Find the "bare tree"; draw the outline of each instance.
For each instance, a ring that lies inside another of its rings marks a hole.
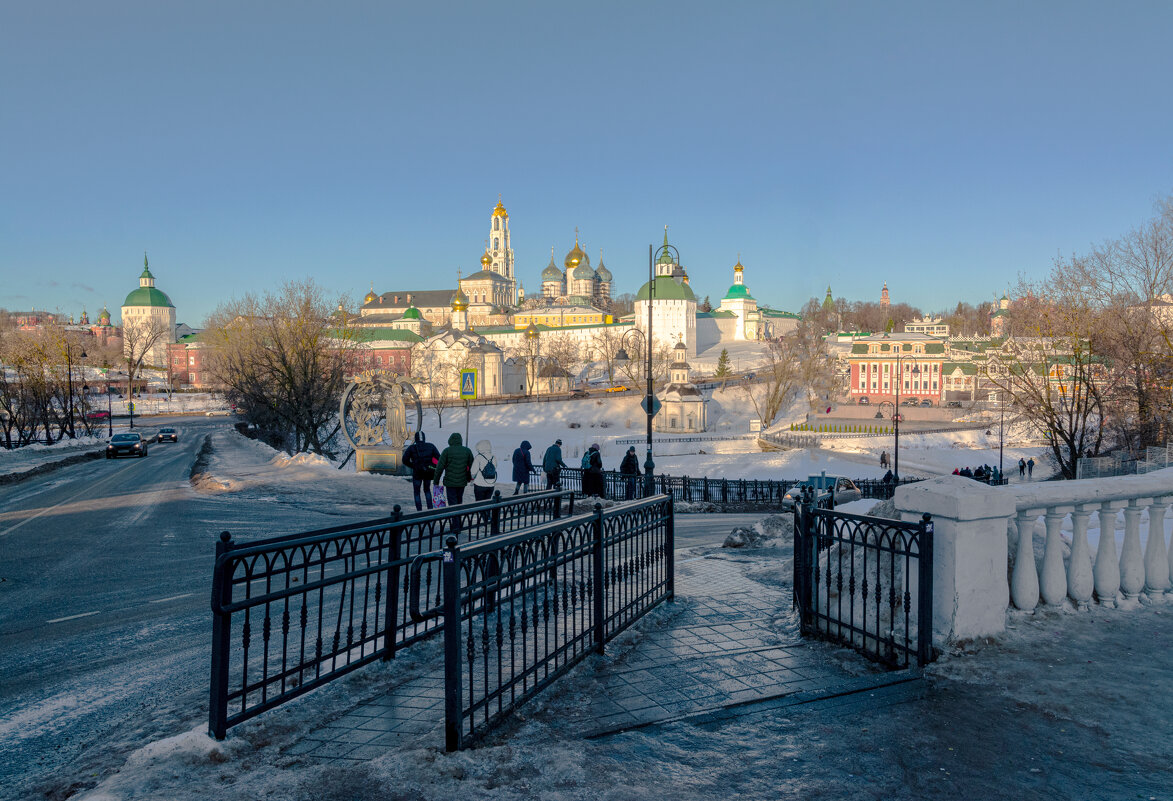
[[[169,324],[164,320],[153,316],[141,322],[129,322],[123,319],[123,358],[125,362],[128,379],[128,397],[134,398],[134,380],[141,371],[144,362],[160,344],[168,341],[171,332]]]
[[[546,337],[542,347],[542,360],[546,363],[552,363],[563,369],[573,377],[577,377],[581,371],[583,363],[583,349],[577,340],[565,333],[556,333]]]
[[[325,292],[311,281],[287,283],[276,291],[260,297],[249,295],[221,306],[208,321],[204,337],[208,344],[212,372],[247,419],[257,424],[268,441],[293,453],[307,451],[332,456],[331,443],[340,428],[336,410],[346,382],[346,366],[357,341],[344,316],[335,316],[334,311],[341,299],[327,299]]]
[[[616,364],[615,357],[622,348],[623,334],[631,328],[627,327],[622,328],[606,326],[597,330],[591,338],[591,346],[597,360],[602,362],[607,375],[607,384],[615,384]]]
[[[833,386],[833,358],[828,353],[823,332],[816,319],[804,319],[797,329],[781,339],[767,343],[766,365],[758,371],[755,382],[743,382],[742,390],[764,428],[769,428],[785,405],[800,392],[806,392],[811,401],[829,396]]]

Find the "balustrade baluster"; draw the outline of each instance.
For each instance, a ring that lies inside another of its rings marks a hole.
[[[1040,591],[1043,602],[1050,607],[1062,603],[1067,594],[1067,584],[1062,555],[1063,543],[1061,535],[1061,524],[1067,515],[1075,510],[1073,506],[1056,506],[1048,509],[1045,516],[1046,532],[1045,548],[1040,583]]]
[[[1115,606],[1120,583],[1120,571],[1115,542],[1115,528],[1118,510],[1125,505],[1125,501],[1107,501],[1102,503],[1099,512],[1100,525],[1099,542],[1093,573],[1096,599],[1101,604]]]
[[[1125,536],[1120,555],[1120,567],[1121,571],[1120,588],[1126,601],[1130,604],[1136,603],[1144,586],[1145,574],[1144,563],[1139,536],[1139,523],[1143,506],[1151,503],[1152,499],[1131,499],[1124,510],[1125,524]]]
[[[1088,523],[1092,512],[1098,508],[1099,504],[1078,504],[1072,513],[1072,546],[1067,573],[1067,592],[1072,601],[1079,609],[1086,610],[1089,606],[1094,586],[1090,553],[1087,538]]]
[[[1016,519],[1019,539],[1016,551],[1011,584],[1011,592],[1013,603],[1019,610],[1031,611],[1037,606],[1039,598],[1039,578],[1033,550],[1033,531],[1037,520],[1044,510],[1037,509],[1019,510]]]
[[[1156,497],[1149,510],[1148,540],[1146,546],[1144,561],[1145,565],[1145,585],[1144,592],[1150,601],[1162,601],[1171,587],[1169,557],[1165,542],[1164,525],[1166,509],[1172,500],[1173,496]]]

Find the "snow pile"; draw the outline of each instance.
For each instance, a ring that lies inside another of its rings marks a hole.
[[[793,517],[786,515],[772,515],[756,522],[751,527],[738,527],[733,529],[722,544],[722,548],[753,548],[776,547],[784,541],[791,542],[793,537]]]
[[[323,455],[308,453],[301,453],[290,456],[283,453],[277,453],[270,462],[278,467],[294,467],[309,466],[333,468],[333,463]]]

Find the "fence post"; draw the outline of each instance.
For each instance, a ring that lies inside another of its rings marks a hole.
[[[499,491],[495,490],[492,500],[493,504],[490,515],[490,532],[491,536],[496,536],[501,533],[500,524],[500,517],[501,509],[500,505],[501,499]]]
[[[934,528],[930,514],[924,513],[920,522],[918,536],[918,651],[917,655],[918,665],[922,667],[932,661],[932,641],[933,625],[932,621],[933,601],[933,540]]]
[[[460,750],[462,743],[462,672],[460,656],[461,634],[461,605],[459,581],[460,557],[457,537],[450,535],[446,539],[442,562],[444,595],[443,603],[444,615],[445,683],[445,735],[446,751]]]
[[[396,643],[399,611],[400,573],[406,569],[406,565],[397,564],[401,558],[402,536],[402,528],[397,524],[402,515],[401,505],[396,504],[393,509],[388,573],[386,587],[384,632],[385,646],[384,661],[395,658],[397,647]]]
[[[667,504],[667,514],[665,535],[667,599],[671,600],[674,598],[675,578],[674,533],[674,504],[670,499]]]
[[[230,532],[222,531],[215,545],[216,560],[213,576],[212,601],[217,608],[213,617],[210,693],[209,706],[209,734],[219,741],[226,737],[227,723],[227,704],[231,625],[231,614],[222,610],[224,605],[231,603],[232,587],[231,576],[225,577],[219,558],[232,548]]]
[[[592,576],[594,631],[595,649],[598,654],[604,654],[605,633],[605,610],[604,595],[606,586],[605,573],[603,511],[600,503],[596,503],[594,509],[594,518],[593,525],[594,543]]]

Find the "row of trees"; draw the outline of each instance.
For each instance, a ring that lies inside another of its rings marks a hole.
[[[1065,477],[1075,477],[1078,458],[1120,448],[1138,456],[1146,446],[1165,445],[1170,436],[1170,416],[1173,411],[1173,197],[1156,203],[1153,216],[1125,235],[1092,247],[1088,252],[1057,260],[1048,276],[1038,282],[1020,281],[1009,325],[1018,353],[1014,362],[990,373],[990,380],[1007,403],[1049,437],[1053,457]]]

